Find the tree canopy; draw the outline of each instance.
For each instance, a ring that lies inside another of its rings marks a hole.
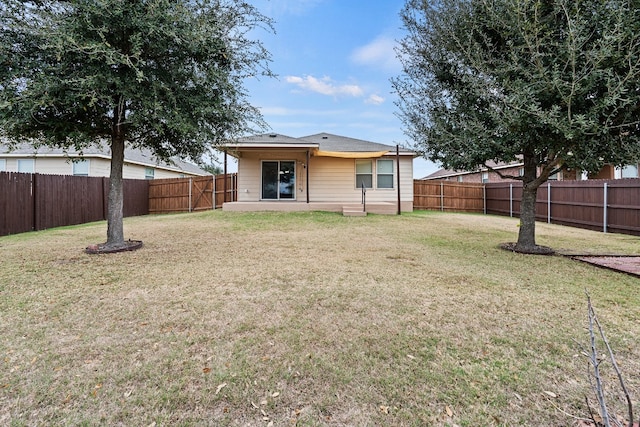
[[[177,156],[197,161],[210,149],[250,130],[265,127],[258,109],[249,103],[244,84],[246,78],[272,75],[268,67],[270,56],[260,42],[249,38],[250,32],[259,27],[272,31],[272,21],[248,3],[240,0],[209,0],[187,1],[157,0],[116,0],[22,1],[11,0],[0,3],[0,133],[12,141],[28,140],[33,144],[79,149],[106,140],[111,144],[112,160],[108,242],[115,245],[123,242],[121,204],[121,181],[124,144],[151,149],[161,159]]]
[[[398,104],[406,132],[425,156],[447,168],[459,170],[474,170],[491,162],[524,161],[524,175],[509,177],[523,181],[523,198],[521,208],[521,226],[516,248],[524,252],[535,252],[535,200],[537,188],[556,172],[569,168],[594,173],[607,164],[624,165],[640,158],[640,3],[632,0],[613,0],[605,2],[582,0],[408,0],[401,14],[407,34],[400,44],[398,52],[403,64],[403,74],[392,81],[400,99]]]

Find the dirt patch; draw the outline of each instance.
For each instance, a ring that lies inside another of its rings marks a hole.
[[[616,271],[623,272],[636,277],[640,277],[640,256],[624,256],[614,255],[612,256],[609,255],[605,256],[573,256],[571,258],[584,262],[603,268],[610,269]]]
[[[527,250],[521,250],[516,248],[517,244],[514,242],[510,242],[506,243],[503,243],[499,245],[501,249],[514,252],[525,254],[536,255],[554,255],[555,251],[551,248],[546,246],[536,245],[532,248]]]

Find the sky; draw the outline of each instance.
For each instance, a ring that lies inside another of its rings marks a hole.
[[[252,4],[275,21],[275,34],[264,30],[256,31],[254,37],[259,38],[272,57],[270,68],[278,77],[247,80],[246,85],[251,103],[260,109],[272,132],[293,137],[301,137],[324,132],[396,146],[397,143],[410,149],[412,143],[403,133],[401,120],[395,115],[398,111],[390,79],[401,74],[401,65],[395,54],[394,45],[404,35],[399,15],[405,0],[251,0]],[[438,166],[417,157],[414,161],[414,178],[420,178],[437,170]]]

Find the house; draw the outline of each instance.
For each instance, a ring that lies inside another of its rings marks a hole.
[[[399,206],[402,212],[413,211],[413,159],[416,155],[413,151],[393,146],[325,133],[298,138],[271,133],[242,138],[226,146],[227,153],[239,159],[237,180],[238,192],[237,202],[225,203],[222,209],[232,211],[282,210],[293,211],[316,210],[342,212],[349,215],[358,212],[396,214]]]
[[[82,155],[72,147],[66,152],[62,149],[43,146],[36,149],[27,144],[21,144],[11,149],[5,144],[0,143],[0,171],[64,175],[107,177],[110,175],[110,150],[106,145],[87,148],[82,151]],[[149,149],[135,149],[127,147],[125,151],[125,159],[123,167],[123,178],[128,179],[146,179],[183,177],[209,175],[209,173],[192,164],[174,158],[170,163],[157,159]]]
[[[437,180],[452,181],[472,183],[486,183],[499,182],[509,180],[508,178],[502,179],[497,171],[504,175],[517,176],[522,176],[524,164],[522,162],[502,163],[488,162],[489,168],[483,167],[473,171],[458,171],[441,169],[421,179],[424,180]],[[549,177],[549,180],[567,181],[572,180],[603,179],[638,178],[638,164],[622,167],[624,168],[616,168],[610,165],[605,165],[598,174],[590,175],[573,169],[561,171]]]

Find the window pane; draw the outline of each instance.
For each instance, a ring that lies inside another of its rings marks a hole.
[[[73,175],[82,176],[88,176],[89,172],[89,161],[87,160],[82,160],[74,162],[73,163]]]
[[[368,174],[372,173],[372,162],[369,160],[356,160],[356,173],[359,174]]]
[[[622,168],[622,172],[621,174],[622,178],[637,178],[638,176],[638,170],[637,165],[628,165]]]
[[[278,197],[278,162],[262,162],[262,199],[277,199]]]
[[[152,168],[145,168],[145,179],[154,179],[154,169]]]
[[[378,160],[377,163],[377,173],[380,174],[393,174],[393,160]]]
[[[0,171],[6,171],[6,159],[0,159]]]
[[[365,188],[372,188],[372,175],[370,174],[357,174],[356,177],[356,184],[357,188],[361,188],[363,182],[364,182]]]
[[[34,173],[34,160],[32,159],[26,159],[20,160],[20,158],[17,162],[18,166],[18,172],[25,173]]]
[[[393,175],[378,175],[377,182],[377,187],[380,188],[393,188]]]

